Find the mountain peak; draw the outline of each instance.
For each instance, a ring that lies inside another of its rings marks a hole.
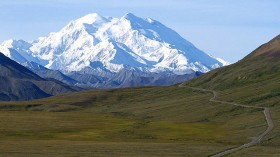
[[[135,15],[131,13],[129,13],[125,14],[122,18],[124,19],[131,20],[137,20],[142,18],[138,17]]]
[[[2,46],[8,48],[14,48],[27,49],[32,46],[31,45],[31,44],[23,40],[16,40],[11,39],[4,41],[0,46]]]
[[[92,13],[71,22],[59,32],[50,34],[48,37],[39,38],[36,42],[33,42],[31,47],[27,49],[19,49],[15,46],[11,47],[20,52],[20,54],[29,61],[33,61],[54,70],[68,71],[79,71],[88,67],[93,62],[101,62],[105,69],[114,73],[124,69],[128,69],[132,68],[147,72],[172,72],[177,73],[179,70],[181,74],[189,73],[189,71],[199,71],[204,73],[217,67],[224,66],[221,62],[198,49],[192,44],[183,38],[173,30],[156,21],[149,18],[145,19],[138,17],[131,13],[128,13],[119,19],[115,18],[107,18],[95,13]],[[29,59],[33,56],[33,60]],[[21,63],[23,61],[17,61]]]
[[[90,24],[103,22],[108,20],[104,17],[96,13],[90,13],[92,14],[88,14],[82,17],[75,21],[79,23],[83,23]]]
[[[156,21],[154,19],[150,18],[146,18],[146,22],[147,21],[150,23],[155,23]]]
[[[13,44],[14,40],[12,39],[10,39],[5,41],[0,45],[8,48],[9,48],[13,46]]]

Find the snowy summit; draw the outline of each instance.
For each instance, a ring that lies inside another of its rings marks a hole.
[[[143,19],[130,13],[120,18],[104,17],[95,13],[93,13],[76,20],[72,21],[58,32],[52,33],[46,37],[40,37],[39,39],[29,43],[21,40],[10,40],[6,41],[0,45],[0,51],[12,59],[20,63],[29,62],[35,62],[50,69],[57,70],[68,73],[75,71],[80,71],[86,69],[97,69],[113,73],[117,73],[125,69],[133,69],[138,71],[158,73],[161,72],[169,72],[181,75],[196,72],[200,72],[204,73],[227,64],[220,59],[213,58],[197,48],[191,43],[182,37],[176,32],[157,21],[150,18]]]

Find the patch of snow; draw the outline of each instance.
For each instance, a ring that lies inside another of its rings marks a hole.
[[[231,64],[231,63],[220,58],[215,58],[221,63],[222,63],[223,66],[226,66]]]

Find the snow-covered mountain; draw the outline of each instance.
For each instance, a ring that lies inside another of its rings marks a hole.
[[[124,69],[133,69],[145,72],[170,72],[181,75],[193,73],[195,71],[204,73],[215,68],[223,66],[225,63],[210,56],[198,49],[188,41],[183,38],[177,33],[159,22],[150,18],[144,19],[136,16],[130,13],[120,18],[105,17],[95,14],[89,14],[79,19],[72,21],[58,32],[52,33],[46,37],[42,37],[30,43],[20,40],[10,40],[6,41],[0,45],[0,51],[17,62],[22,63],[29,61],[35,62],[50,69],[66,72],[80,71],[89,68],[101,71],[108,71],[114,73],[120,72]]]
[[[0,44],[0,52],[31,70],[42,77],[55,79],[71,85],[75,84],[81,87],[97,87],[99,88],[156,85],[168,85],[188,80],[211,70],[229,64],[219,58],[212,57],[197,48],[191,43],[182,37],[176,32],[157,21],[150,18],[143,19],[130,13],[120,18],[104,17],[94,13],[72,21],[58,32],[52,33],[46,37],[41,37],[34,41],[28,42],[21,40],[8,40]]]

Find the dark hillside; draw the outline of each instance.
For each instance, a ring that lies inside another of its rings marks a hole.
[[[0,101],[23,100],[28,100],[42,98],[62,93],[74,92],[76,89],[66,85],[57,81],[52,81],[44,79],[12,60],[7,57],[0,52]]]

